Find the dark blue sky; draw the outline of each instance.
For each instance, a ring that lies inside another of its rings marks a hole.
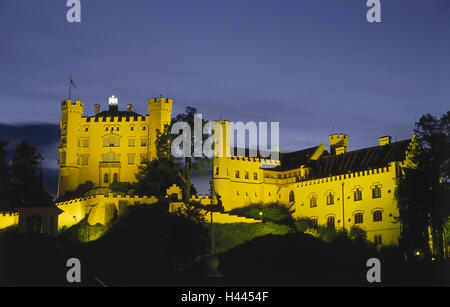
[[[81,0],[82,23],[67,23],[65,0],[0,0],[0,123],[4,123],[0,138],[18,128],[10,125],[57,124],[60,116],[59,102],[68,96],[68,75],[72,75],[78,89],[72,93],[87,104],[87,113],[93,114],[93,104],[100,103],[105,109],[108,97],[113,94],[119,98],[119,108],[131,103],[139,113],[146,113],[146,102],[149,97],[169,94],[175,101],[174,114],[181,112],[188,105],[196,107],[208,119],[224,118],[236,121],[280,121],[280,146],[283,152],[328,142],[327,137],[332,131],[350,134],[350,149],[376,145],[378,136],[389,135],[398,140],[411,137],[414,121],[426,112],[439,116],[450,108],[450,0],[382,0],[382,22],[370,24],[366,20],[366,0],[147,0],[143,1]],[[56,168],[56,141],[37,144],[46,157],[46,167]]]

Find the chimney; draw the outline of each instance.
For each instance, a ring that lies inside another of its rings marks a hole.
[[[98,115],[100,110],[100,105],[99,104],[95,104],[95,115]]]
[[[131,104],[127,104],[127,110],[128,112],[132,112],[133,105]]]
[[[379,140],[379,144],[380,146],[387,145],[391,143],[391,136],[382,136],[384,137],[380,137]]]
[[[331,134],[333,135],[329,135],[330,153],[331,154],[339,154],[346,153],[348,148],[348,135],[344,134]],[[339,149],[339,153],[337,153],[337,149],[339,148],[342,147],[342,149]]]

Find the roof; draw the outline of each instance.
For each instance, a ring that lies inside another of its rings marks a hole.
[[[305,165],[320,146],[320,145],[313,147],[288,153],[280,153],[280,165],[276,167],[270,170],[277,171],[283,171],[298,168],[302,165]]]
[[[359,171],[387,166],[390,162],[406,160],[406,152],[412,139],[408,139],[380,146],[375,146],[352,151],[338,155],[325,155],[315,161],[310,161],[308,166],[312,168],[310,175],[313,178],[319,178]]]
[[[129,118],[136,117],[134,118],[140,117],[145,118],[145,116],[139,114],[133,111],[125,111],[111,110],[107,110],[101,112],[96,115],[90,117],[86,117],[88,122],[92,120],[92,119],[97,122],[99,118],[110,117],[119,117],[119,122],[123,118],[124,118],[129,121]]]

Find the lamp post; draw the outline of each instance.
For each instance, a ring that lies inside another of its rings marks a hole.
[[[210,278],[219,278],[223,276],[218,270],[218,269],[220,262],[218,258],[215,254],[215,238],[214,233],[213,212],[215,211],[215,207],[212,203],[214,192],[213,188],[211,186],[211,203],[209,206],[205,206],[208,211],[209,209],[210,213],[210,220],[211,218],[210,225],[210,254],[211,255],[206,258],[206,270],[203,276]]]

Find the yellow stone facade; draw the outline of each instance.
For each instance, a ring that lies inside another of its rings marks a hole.
[[[65,100],[61,102],[61,141],[58,147],[60,153],[59,168],[58,198],[62,197],[68,191],[73,191],[81,184],[91,180],[97,187],[108,187],[111,182],[136,182],[135,174],[138,170],[138,167],[144,159],[152,159],[156,156],[155,143],[157,129],[162,130],[165,124],[170,124],[172,109],[172,99],[160,97],[148,99],[148,115],[140,115],[132,111],[132,105],[127,105],[127,111],[119,111],[117,105],[110,105],[107,111],[100,112],[100,106],[96,105],[94,115],[90,116],[84,115],[84,102],[77,100]]]
[[[399,213],[395,196],[397,181],[404,167],[411,167],[408,157],[412,145],[417,143],[415,138],[391,144],[389,136],[379,138],[379,145],[358,151],[348,152],[348,134],[334,134],[329,136],[330,154],[323,144],[291,154],[280,154],[280,160],[272,161],[256,157],[237,157],[230,148],[230,121],[219,121],[222,130],[216,142],[216,156],[220,147],[224,156],[213,158],[213,185],[215,192],[219,194],[226,211],[253,203],[272,203],[277,202],[290,205],[294,211],[294,217],[308,217],[319,225],[329,225],[335,228],[350,230],[352,225],[357,225],[366,231],[369,240],[382,245],[397,244],[400,233],[400,225],[397,220]],[[273,168],[261,168],[263,164],[277,165]],[[339,163],[338,167],[329,167],[333,163]],[[361,160],[355,166],[354,159]],[[283,168],[283,162],[290,165]],[[294,156],[301,157],[296,162]]]

